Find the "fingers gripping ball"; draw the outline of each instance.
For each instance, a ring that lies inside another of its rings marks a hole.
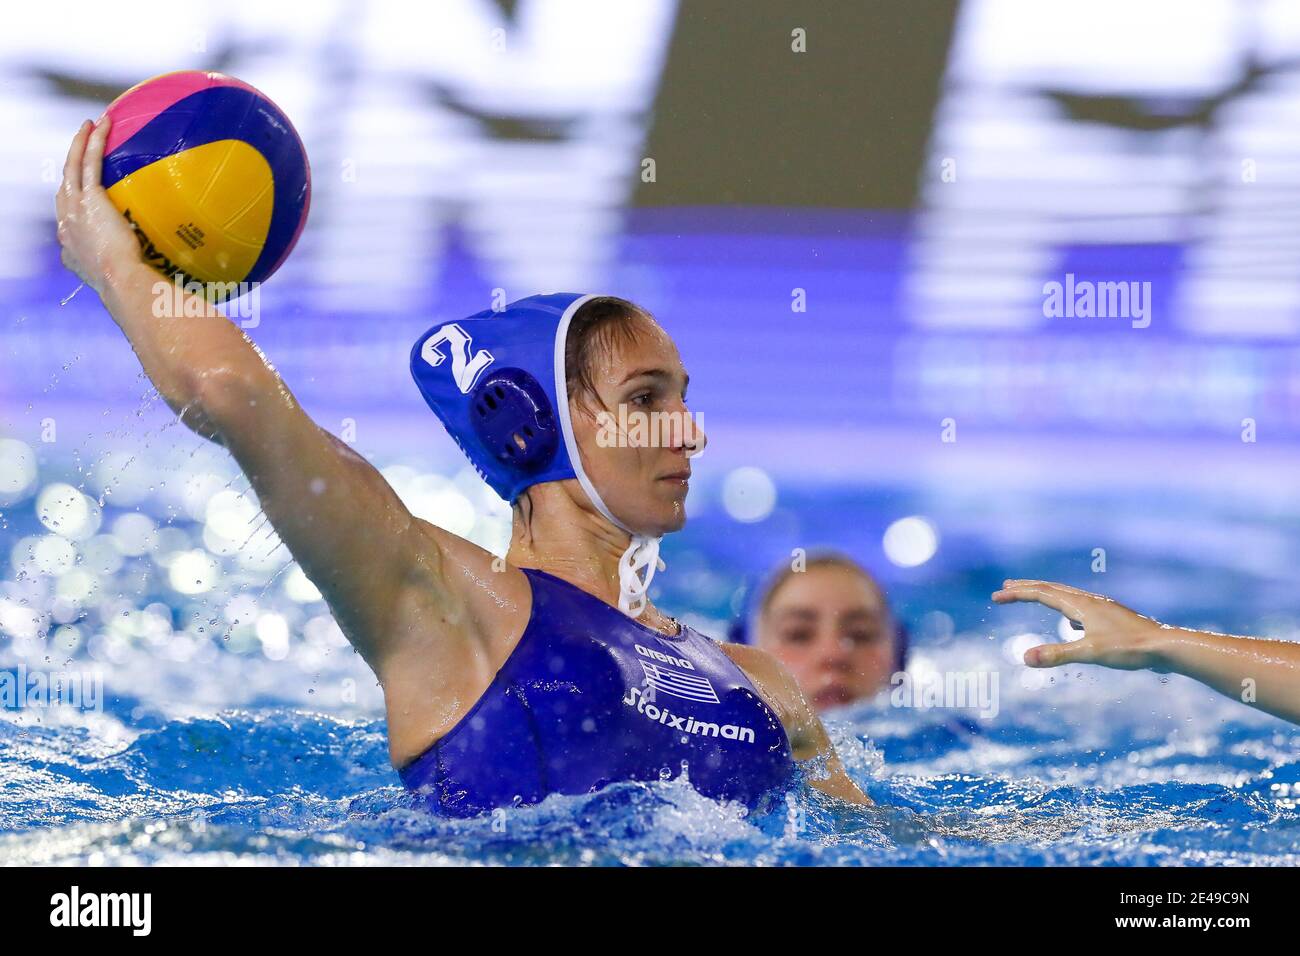
[[[111,201],[133,224],[146,261],[163,273],[205,283],[251,283],[264,281],[281,265],[296,242],[307,217],[311,188],[309,166],[304,146],[286,115],[258,90],[232,77],[213,72],[183,71],[148,79],[122,94],[107,109],[113,124],[105,148],[102,183]]]

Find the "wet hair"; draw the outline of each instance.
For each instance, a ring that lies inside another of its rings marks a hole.
[[[598,392],[595,379],[597,359],[610,355],[619,347],[631,344],[636,340],[639,325],[644,321],[655,322],[653,315],[647,310],[629,300],[614,296],[597,296],[584,303],[571,318],[565,339],[566,399],[577,397],[580,404],[597,400]],[[530,535],[533,504],[529,487],[521,493],[515,503]]]
[[[619,347],[629,345],[635,341],[642,323],[655,321],[651,313],[631,301],[613,296],[598,296],[584,303],[573,316],[567,331],[565,347],[566,390],[568,399],[577,398],[582,401],[596,398],[598,393],[595,378],[597,358],[610,356]]]
[[[876,592],[886,610],[890,608],[885,593],[872,574],[856,561],[847,555],[833,550],[820,550],[806,555],[802,572],[796,571],[790,563],[784,564],[765,582],[760,592],[756,612],[757,617],[765,614],[779,589],[795,574],[823,568],[840,568],[856,574]]]

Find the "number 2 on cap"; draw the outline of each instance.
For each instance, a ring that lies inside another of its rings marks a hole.
[[[423,343],[420,356],[431,366],[440,367],[447,357],[439,349],[440,344],[447,343],[451,356],[451,371],[459,391],[467,395],[484,369],[494,361],[492,354],[486,350],[481,349],[470,358],[472,339],[458,324],[452,323],[440,328]]]

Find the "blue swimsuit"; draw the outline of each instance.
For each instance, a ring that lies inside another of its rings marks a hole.
[[[686,626],[673,638],[656,632],[573,585],[540,570],[524,569],[532,590],[532,614],[516,647],[475,706],[443,737],[399,772],[406,786],[427,796],[436,811],[466,817],[500,807],[538,802],[551,793],[584,794],[618,781],[647,781],[686,774],[692,785],[705,795],[754,805],[762,794],[788,781],[793,767],[789,742],[782,724],[743,673],[712,640]]]

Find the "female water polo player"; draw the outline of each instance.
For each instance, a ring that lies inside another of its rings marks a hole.
[[[847,555],[828,551],[809,553],[799,571],[787,563],[780,566],[760,588],[751,604],[753,608],[732,635],[772,654],[792,673],[804,694],[820,712],[869,698],[889,686],[892,675],[906,668],[907,633],[895,619],[883,589],[867,569]]]
[[[308,418],[278,376],[238,328],[211,309],[192,319],[155,318],[152,289],[159,276],[143,263],[133,234],[99,185],[107,122],[83,127],[72,141],[56,203],[63,262],[97,291],[160,393],[188,427],[226,447],[248,477],[264,511],[384,688],[391,758],[405,783],[447,814],[473,814],[558,793],[586,793],[610,783],[682,775],[704,794],[754,804],[790,780],[794,761],[808,761],[811,783],[827,793],[856,803],[870,802],[844,772],[823,727],[784,668],[759,649],[718,644],[663,614],[647,599],[661,535],[683,527],[691,455],[704,444],[685,407],[686,375],[672,341],[647,313],[621,299],[567,294],[532,296],[496,312],[440,323],[420,338],[411,353],[411,370],[426,401],[489,485],[513,505],[513,535],[505,561],[412,515],[375,468]],[[686,425],[669,445],[602,441],[599,411],[624,406],[634,411],[676,413]]]
[[[1083,630],[1083,637],[1076,641],[1032,647],[1025,654],[1025,664],[1036,667],[1052,667],[1070,663],[1087,663],[1125,670],[1150,669],[1160,673],[1177,673],[1194,678],[1222,693],[1289,721],[1300,723],[1300,644],[1290,641],[1224,635],[1169,626],[1143,616],[1106,597],[1061,584],[1032,580],[1008,580],[992,597],[995,603],[1036,602],[1059,611]]]

